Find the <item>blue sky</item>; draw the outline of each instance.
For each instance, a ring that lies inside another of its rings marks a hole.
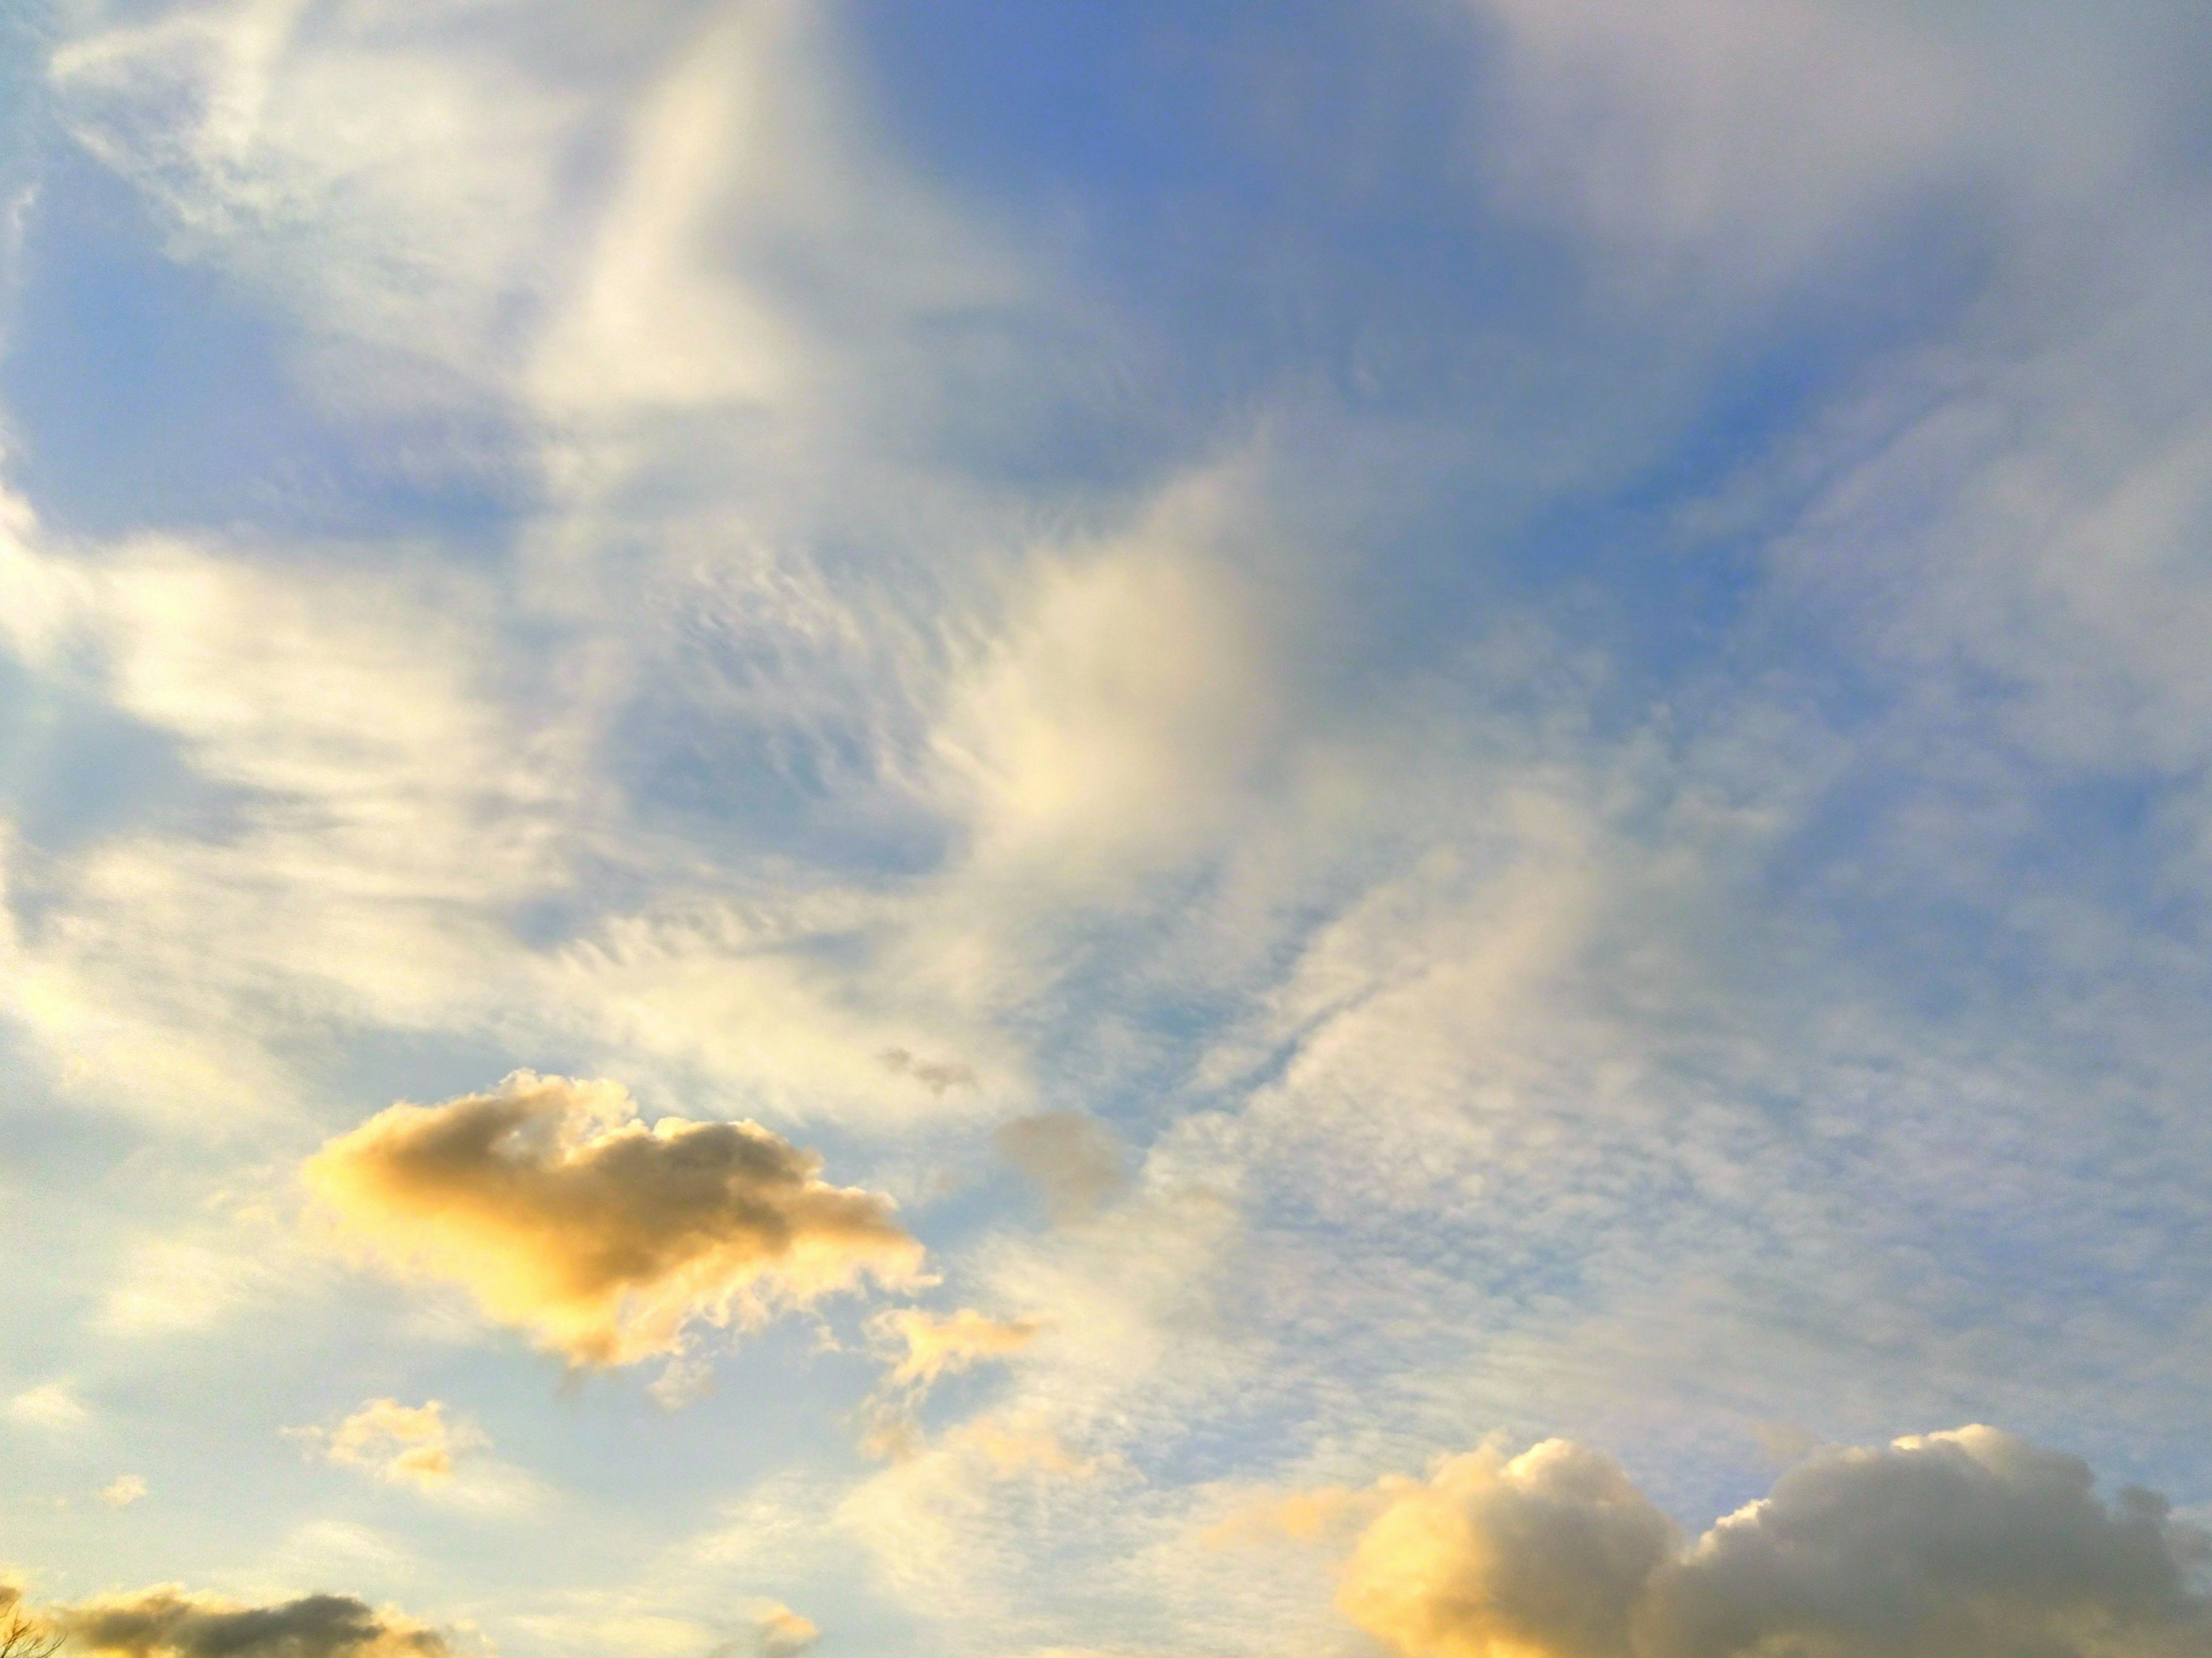
[[[213,1658],[225,1617],[352,1595],[368,1621],[268,1658],[501,1654],[1395,1655],[1398,1658],[2166,1656],[2212,1631],[2197,1541],[2212,1518],[2212,1133],[2207,1128],[2212,583],[2212,112],[2194,8],[1592,0],[1089,5],[581,0],[52,0],[0,35],[0,1570],[87,1652]],[[1921,1575],[1904,1614],[1863,1539],[1892,1538]],[[1811,1552],[1783,1575],[1765,1530],[1807,1516]]]

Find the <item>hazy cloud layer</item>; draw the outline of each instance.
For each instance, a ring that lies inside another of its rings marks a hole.
[[[353,1236],[404,1272],[463,1284],[493,1318],[530,1331],[541,1344],[580,1364],[623,1364],[683,1348],[688,1323],[758,1320],[776,1305],[802,1303],[871,1278],[894,1284],[913,1276],[921,1250],[892,1219],[887,1199],[820,1181],[819,1160],[752,1123],[634,1122],[634,1105],[619,1085],[516,1073],[495,1094],[467,1096],[433,1107],[398,1104],[327,1145],[307,1166],[307,1181]]]

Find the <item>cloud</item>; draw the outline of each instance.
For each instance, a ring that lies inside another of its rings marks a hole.
[[[1040,1320],[992,1318],[973,1309],[962,1309],[942,1319],[920,1309],[900,1309],[882,1314],[873,1321],[876,1333],[901,1343],[906,1351],[890,1374],[892,1384],[928,1384],[946,1372],[962,1372],[980,1359],[1003,1357],[1027,1346],[1044,1327]]]
[[[535,1506],[550,1494],[532,1474],[488,1457],[489,1438],[471,1422],[449,1420],[440,1400],[410,1407],[388,1397],[369,1400],[331,1430],[314,1428],[285,1430],[285,1434],[317,1446],[330,1462],[362,1470],[386,1483],[406,1485],[447,1505],[480,1511],[511,1511]]]
[[[2130,1488],[2110,1506],[2097,1497],[2087,1464],[1985,1426],[1898,1440],[1885,1448],[1824,1451],[1782,1475],[1769,1496],[1722,1520],[1686,1552],[1669,1521],[1603,1454],[1566,1441],[1551,1440],[1510,1461],[1487,1450],[1444,1461],[1426,1481],[1388,1479],[1374,1493],[1384,1505],[1360,1537],[1344,1570],[1338,1605],[1351,1619],[1404,1658],[2179,1658],[2212,1642],[2212,1602],[2191,1588],[2188,1574],[2205,1540],[2171,1521],[2162,1498]]]
[[[554,155],[580,111],[565,89],[535,82],[509,55],[438,39],[441,6],[422,6],[415,39],[366,14],[321,19],[288,0],[168,9],[152,21],[89,33],[60,44],[47,65],[56,114],[89,153],[142,191],[164,220],[172,253],[220,264],[279,294],[321,333],[365,341],[421,361],[412,379],[420,390],[422,367],[482,374],[497,369],[504,341],[496,307],[529,288],[547,260],[543,240],[556,224]],[[379,110],[375,122],[331,120],[335,109]]]
[[[892,1220],[889,1199],[820,1181],[819,1159],[751,1122],[632,1121],[635,1108],[619,1084],[514,1072],[493,1093],[461,1096],[434,1107],[398,1104],[326,1145],[307,1164],[307,1180],[353,1236],[409,1276],[447,1279],[470,1290],[490,1317],[530,1332],[541,1345],[579,1364],[613,1365],[681,1351],[690,1322],[757,1321],[777,1303],[802,1303],[871,1278],[888,1284],[913,1279],[921,1248]]]
[[[1055,1222],[1074,1222],[1088,1218],[1121,1188],[1127,1173],[1121,1148],[1110,1132],[1093,1119],[1075,1111],[1054,1111],[1023,1118],[1001,1125],[994,1138],[1001,1154],[1038,1187]]]
[[[1290,712],[1281,647],[1287,580],[1263,590],[1238,570],[1233,556],[1240,544],[1277,532],[1255,500],[1255,470],[1248,463],[1194,472],[1162,492],[1124,535],[1034,563],[1012,594],[1005,623],[958,675],[933,744],[973,831],[977,867],[993,876],[1046,878],[1095,890],[1183,859],[1230,824],[1268,758]]]
[[[1602,1454],[1555,1439],[1509,1461],[1487,1449],[1450,1459],[1427,1480],[1385,1482],[1389,1504],[1363,1533],[1351,1558],[1340,1593],[1340,1606],[1354,1622],[1400,1652],[1442,1658],[1482,1658],[1524,1651],[1553,1658],[1603,1658],[1628,1652],[1629,1620],[1644,1582],[1673,1551],[1674,1527]]]
[[[2084,26],[2056,12],[2039,30],[1990,28],[1963,9],[1853,6],[1820,0],[1679,0],[1661,9],[1620,0],[1480,0],[1475,7],[1502,49],[1483,126],[1484,159],[1495,182],[1522,211],[1567,219],[1601,244],[1637,253],[1629,268],[1678,276],[1689,269],[1716,286],[1784,277],[1933,197],[1970,214],[1969,191],[1996,185],[2039,205],[2075,198],[2122,172],[2153,125],[2128,64],[2131,46],[2172,27],[2152,7],[2124,22]]]
[[[905,1048],[893,1047],[884,1051],[879,1057],[885,1067],[895,1074],[910,1076],[939,1097],[951,1086],[974,1087],[977,1080],[974,1068],[964,1062],[951,1060],[930,1060],[918,1058]]]
[[[77,1650],[104,1658],[441,1658],[451,1649],[439,1633],[391,1611],[378,1611],[352,1596],[319,1593],[276,1604],[255,1606],[169,1585],[94,1599],[56,1608],[49,1614]]]
[[[5,1414],[13,1421],[52,1431],[72,1432],[90,1424],[91,1412],[75,1395],[65,1382],[51,1380],[10,1397],[4,1407]]]
[[[753,1642],[759,1658],[790,1658],[813,1647],[820,1637],[817,1625],[810,1619],[779,1602],[769,1602],[755,1608],[758,1622]]]
[[[385,1480],[428,1486],[451,1483],[457,1458],[489,1443],[481,1432],[467,1425],[449,1424],[440,1400],[431,1400],[420,1406],[407,1406],[389,1397],[370,1400],[323,1437],[330,1461],[370,1471]]]
[[[101,1499],[111,1506],[118,1509],[125,1508],[144,1497],[149,1492],[148,1484],[141,1476],[125,1474],[118,1477],[100,1492]]]

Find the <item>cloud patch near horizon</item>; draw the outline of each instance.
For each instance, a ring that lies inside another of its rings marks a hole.
[[[1978,1424],[1866,1448],[1824,1451],[1783,1474],[1768,1496],[1721,1520],[1686,1551],[1670,1521],[1602,1452],[1555,1438],[1510,1460],[1489,1448],[1441,1461],[1427,1480],[1386,1479],[1370,1497],[1381,1505],[1352,1549],[1340,1584],[1339,1609],[1401,1658],[2182,1658],[2212,1640],[2212,1602],[2190,1580],[2208,1553],[2208,1539],[2172,1521],[2163,1498],[2132,1487],[2106,1504],[2086,1462]]]
[[[254,1606],[170,1584],[49,1608],[44,1619],[76,1649],[96,1658],[441,1658],[452,1649],[443,1635],[391,1609],[378,1610],[355,1596],[322,1593],[264,1606]]]
[[[751,1122],[636,1121],[630,1096],[619,1084],[522,1072],[489,1093],[459,1096],[433,1107],[398,1103],[327,1144],[306,1166],[306,1178],[350,1237],[405,1276],[459,1284],[495,1321],[527,1331],[539,1345],[578,1365],[615,1366],[683,1351],[690,1325],[757,1324],[779,1305],[800,1305],[871,1279],[890,1286],[911,1281],[921,1266],[921,1247],[894,1221],[888,1198],[821,1181],[819,1158]]]

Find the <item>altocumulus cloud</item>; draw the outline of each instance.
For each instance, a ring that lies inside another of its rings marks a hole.
[[[325,1146],[307,1165],[307,1179],[352,1234],[404,1273],[453,1280],[471,1291],[487,1313],[579,1364],[617,1365],[682,1350],[688,1325],[758,1321],[777,1304],[801,1303],[872,1278],[888,1285],[911,1281],[921,1266],[921,1247],[895,1222],[888,1198],[822,1181],[819,1158],[751,1122],[635,1121],[635,1106],[619,1084],[519,1072],[492,1090],[429,1106],[398,1103]]]
[[[1369,1498],[1379,1506],[1345,1566],[1338,1604],[1353,1621],[1403,1658],[2195,1658],[2212,1649],[2212,1603],[2190,1582],[2206,1540],[2170,1520],[2162,1498],[2133,1489],[2105,1503],[2085,1462],[1978,1425],[1868,1448],[1824,1452],[1783,1475],[1768,1497],[1723,1519],[1685,1551],[1672,1524],[1601,1452],[1551,1440],[1512,1460],[1483,1450],[1441,1462],[1428,1480],[1386,1480]]]

